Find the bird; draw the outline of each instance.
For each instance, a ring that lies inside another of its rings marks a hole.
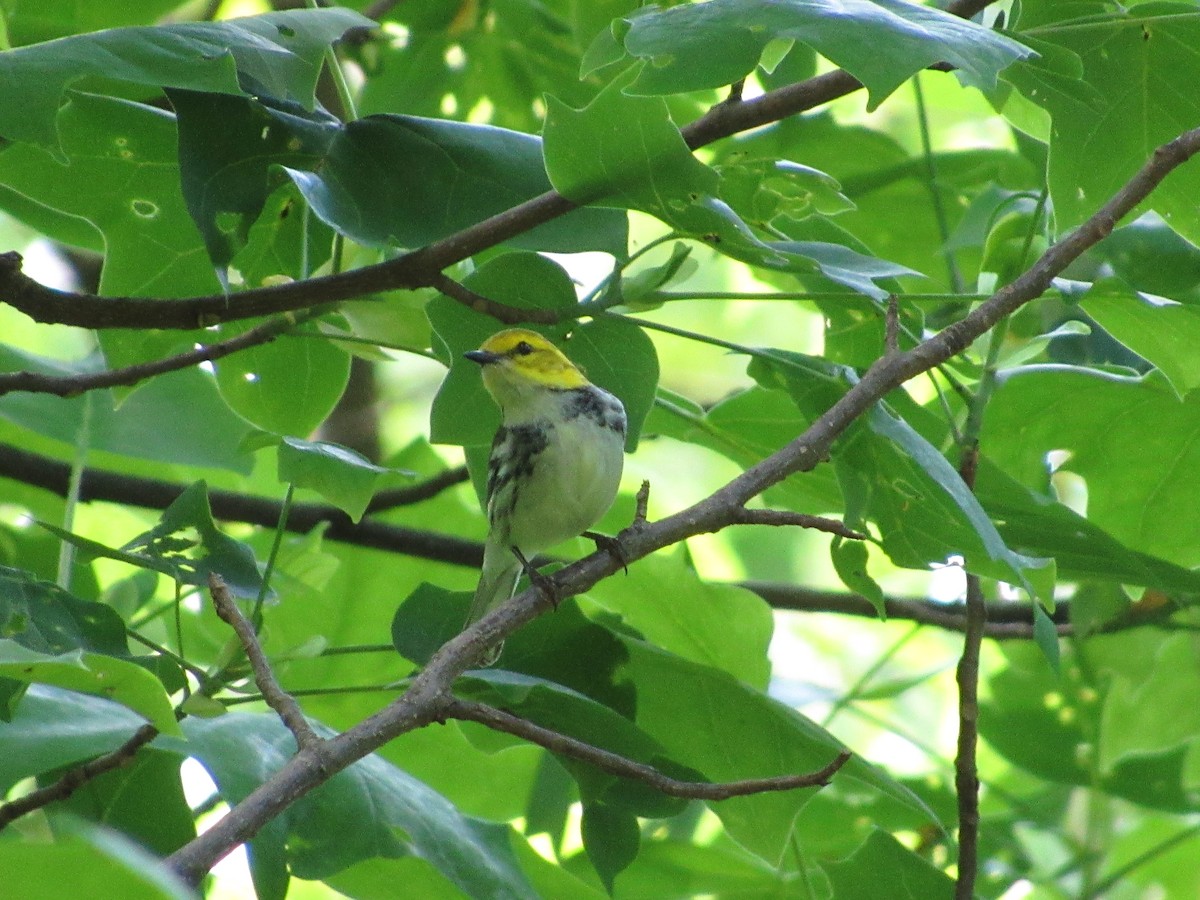
[[[478,349],[464,353],[465,358],[482,366],[482,383],[501,411],[501,424],[494,438],[489,456],[485,497],[489,527],[481,574],[466,620],[467,626],[512,597],[523,569],[534,579],[540,577],[528,562],[538,553],[585,532],[602,517],[614,501],[622,475],[627,418],[623,404],[616,396],[597,386],[548,339],[535,331],[516,328],[503,330],[486,339]],[[484,665],[492,665],[499,657],[503,644],[498,644],[484,657]]]

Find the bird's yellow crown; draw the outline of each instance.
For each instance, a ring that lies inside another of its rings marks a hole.
[[[495,391],[496,380],[530,383],[553,389],[569,389],[589,385],[588,379],[558,348],[542,335],[526,329],[509,329],[497,333],[484,341],[479,350],[468,353],[467,357],[484,366],[485,383]]]

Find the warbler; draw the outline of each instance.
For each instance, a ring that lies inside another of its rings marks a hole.
[[[482,571],[467,620],[467,625],[513,596],[521,572],[535,554],[588,530],[607,510],[614,500],[622,470],[627,417],[620,399],[595,385],[544,336],[526,329],[508,329],[495,334],[464,356],[482,367],[483,384],[500,409],[502,421],[491,448],[486,487],[486,508],[489,524]],[[501,647],[495,647],[484,662],[491,665],[499,655]]]

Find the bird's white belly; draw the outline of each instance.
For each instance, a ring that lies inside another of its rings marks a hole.
[[[557,424],[559,432],[538,457],[531,476],[514,511],[510,539],[527,557],[586,531],[605,513],[615,497],[623,465],[623,438],[618,432],[581,418]]]

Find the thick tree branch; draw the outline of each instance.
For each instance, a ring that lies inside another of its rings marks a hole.
[[[827,457],[835,440],[861,415],[905,381],[951,358],[1010,313],[1039,296],[1068,264],[1112,231],[1116,222],[1136,207],[1172,171],[1200,151],[1200,129],[1192,130],[1160,148],[1133,178],[1089,220],[1045,253],[1029,270],[953,325],[909,350],[883,357],[849,391],[797,438],[702,501],[654,523],[636,523],[619,535],[625,561],[632,562],[691,536],[719,530],[732,522],[747,501],[795,472],[810,470]],[[527,589],[442,646],[413,680],[408,691],[384,709],[321,746],[322,754],[303,750],[210,829],[168,858],[169,865],[187,879],[196,882],[220,859],[290,804],[333,774],[397,736],[439,719],[452,701],[449,686],[489,648],[540,614],[545,606],[540,588]],[[622,567],[622,559],[600,550],[552,575],[559,596],[575,596]]]
[[[263,699],[276,713],[295,738],[298,749],[307,749],[323,742],[314,732],[294,698],[282,689],[276,680],[253,627],[238,608],[231,593],[223,579],[215,573],[210,573],[208,581],[211,597],[218,616],[232,628],[237,636],[252,670],[256,685]]]
[[[853,755],[847,750],[838,753],[829,764],[814,772],[796,775],[786,775],[719,783],[682,781],[669,777],[652,767],[543,727],[508,712],[484,704],[455,699],[444,707],[444,717],[473,721],[493,729],[525,739],[557,754],[588,763],[607,773],[641,782],[667,795],[680,798],[716,801],[754,794],[826,785]]]

